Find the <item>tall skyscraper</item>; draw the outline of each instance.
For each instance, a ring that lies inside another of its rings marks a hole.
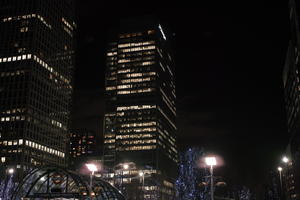
[[[300,163],[300,109],[300,97],[299,93],[300,89],[300,73],[299,75],[300,69],[299,59],[300,57],[300,42],[299,19],[300,7],[299,3],[294,0],[290,0],[290,14],[291,34],[291,38],[287,54],[286,61],[283,73],[284,91],[285,97],[285,101],[287,117],[287,122],[288,132],[291,138],[287,150],[290,159],[286,166],[284,183],[285,189],[286,187],[285,193],[288,199],[300,199],[300,169],[299,171]]]
[[[74,31],[76,27],[73,14],[74,9],[72,0],[0,0],[0,106],[0,161],[2,166],[15,168],[18,176],[23,177],[23,172],[37,166],[50,164],[64,166],[67,146],[70,107],[72,88],[72,81],[74,49]]]
[[[138,187],[142,192],[143,197],[129,196],[133,199],[172,199],[174,192],[174,181],[177,175],[177,164],[178,160],[176,142],[176,105],[174,62],[170,44],[171,36],[161,24],[150,18],[123,20],[120,25],[119,33],[112,38],[109,44],[107,54],[107,65],[105,77],[106,95],[106,108],[104,122],[104,165],[115,171],[114,183],[118,182],[120,176],[116,175],[116,170],[122,172],[121,183],[122,190],[125,194],[130,192],[123,189],[123,185],[127,185],[130,189],[130,184],[134,184],[134,180],[139,173],[143,178],[143,186]]]

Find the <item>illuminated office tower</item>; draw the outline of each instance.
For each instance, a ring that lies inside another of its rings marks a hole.
[[[174,64],[170,46],[171,37],[162,25],[150,19],[146,19],[134,20],[132,19],[121,22],[119,34],[109,43],[107,54],[107,65],[105,77],[106,95],[106,108],[104,122],[104,162],[105,166],[111,169],[114,173],[109,176],[116,185],[121,183],[121,190],[133,199],[171,199],[174,194],[174,180],[176,177],[177,166],[176,127],[175,87]],[[140,188],[141,193],[136,192],[135,195],[144,195],[144,197],[136,196],[131,196],[129,189],[124,189],[123,186],[126,188]],[[136,180],[139,174],[144,181]]]
[[[60,166],[65,166],[66,147],[67,143],[72,86],[74,35],[75,24],[73,20],[73,0],[0,0],[0,7],[0,127],[0,166],[15,168],[15,172],[20,177],[24,176],[24,172],[36,166],[54,164]]]

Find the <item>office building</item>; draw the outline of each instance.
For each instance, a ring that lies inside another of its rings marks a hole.
[[[74,6],[72,0],[0,0],[0,106],[0,161],[2,166],[14,168],[18,177],[22,177],[26,171],[37,166],[46,165],[52,165],[65,166],[65,159],[67,150],[70,107],[72,88],[72,81],[74,49],[74,32],[76,28],[74,21]]]
[[[97,150],[95,132],[84,129],[78,129],[76,130],[71,130],[70,137],[70,146],[69,150],[70,156],[70,167],[76,167],[77,164],[82,163],[97,155]]]
[[[299,110],[300,104],[300,98],[299,93],[300,89],[299,78],[300,78],[299,74],[300,64],[299,65],[300,48],[299,15],[300,11],[299,2],[296,3],[295,0],[290,0],[290,7],[289,5],[290,13],[291,37],[286,58],[286,61],[283,73],[284,90],[285,98],[285,104],[287,116],[287,122],[288,132],[290,136],[290,142],[287,148],[287,154],[290,159],[286,164],[284,170],[284,186],[285,190],[283,191],[287,199],[300,199],[300,169],[299,171],[300,163],[300,126],[300,114]]]
[[[121,190],[132,199],[172,199],[174,195],[174,181],[177,175],[177,164],[178,160],[176,142],[176,106],[174,57],[173,57],[170,44],[172,36],[163,25],[156,20],[145,17],[146,18],[130,19],[121,21],[118,33],[112,35],[107,52],[107,64],[105,78],[105,88],[106,108],[104,120],[104,165],[115,173],[109,176],[114,184],[121,184]],[[134,187],[139,189],[141,193],[136,192],[136,195],[143,195],[143,197],[139,196],[130,196],[133,194],[129,190]],[[138,175],[143,176],[143,181],[138,179]]]

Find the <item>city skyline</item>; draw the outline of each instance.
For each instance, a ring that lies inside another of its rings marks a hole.
[[[77,59],[78,68],[75,85],[75,101],[74,108],[80,108],[74,115],[73,122],[80,126],[92,126],[100,135],[102,127],[97,121],[101,121],[104,111],[103,97],[104,89],[104,80],[105,52],[108,35],[108,30],[122,18],[130,17],[125,10],[135,11],[133,15],[156,14],[169,25],[174,34],[174,44],[176,64],[178,100],[177,104],[179,116],[179,145],[181,149],[191,146],[202,146],[223,156],[226,162],[222,169],[227,175],[229,181],[245,183],[252,185],[261,181],[255,179],[253,175],[257,173],[259,177],[264,177],[265,172],[277,166],[276,159],[284,153],[288,138],[286,130],[282,83],[281,75],[284,63],[289,36],[288,5],[285,1],[275,2],[247,1],[243,4],[227,3],[221,3],[217,5],[206,3],[186,5],[181,6],[175,3],[168,9],[168,4],[163,4],[159,7],[151,6],[146,8],[132,4],[121,4],[116,7],[116,14],[110,18],[105,18],[107,13],[100,4],[92,3],[79,4],[78,16],[80,29],[79,34],[79,53]],[[97,18],[98,28],[91,26]],[[84,110],[82,105],[87,105]]]
[[[298,57],[300,48],[299,17],[300,7],[296,0],[274,2],[269,0],[246,0],[242,2],[232,2],[215,1],[198,3],[165,1],[151,1],[145,5],[138,2],[108,2],[69,0],[2,0],[0,7],[0,197],[6,199],[26,197],[68,197],[75,196],[87,198],[109,195],[132,199],[154,199],[195,198],[215,200],[221,197],[248,199],[277,198],[297,199],[300,193],[299,180],[300,173],[298,169],[300,149],[299,131],[300,115],[299,96],[300,86]],[[104,185],[107,191],[101,191]]]

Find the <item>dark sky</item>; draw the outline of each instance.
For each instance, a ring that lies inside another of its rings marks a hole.
[[[105,62],[105,52],[109,28],[117,25],[120,18],[140,16],[147,14],[156,14],[174,32],[173,45],[176,56],[176,76],[178,121],[179,135],[179,146],[181,150],[191,146],[198,146],[214,152],[223,157],[225,164],[219,172],[228,182],[253,186],[261,182],[269,169],[277,168],[277,162],[282,154],[288,141],[288,136],[286,132],[283,93],[281,75],[289,38],[288,4],[286,0],[277,1],[255,0],[231,1],[197,1],[197,4],[186,1],[145,1],[121,3],[117,2],[108,3],[92,0],[77,0],[77,18],[78,25],[77,50],[73,115],[73,128],[84,127],[95,131],[100,135],[102,131],[104,78]]]

